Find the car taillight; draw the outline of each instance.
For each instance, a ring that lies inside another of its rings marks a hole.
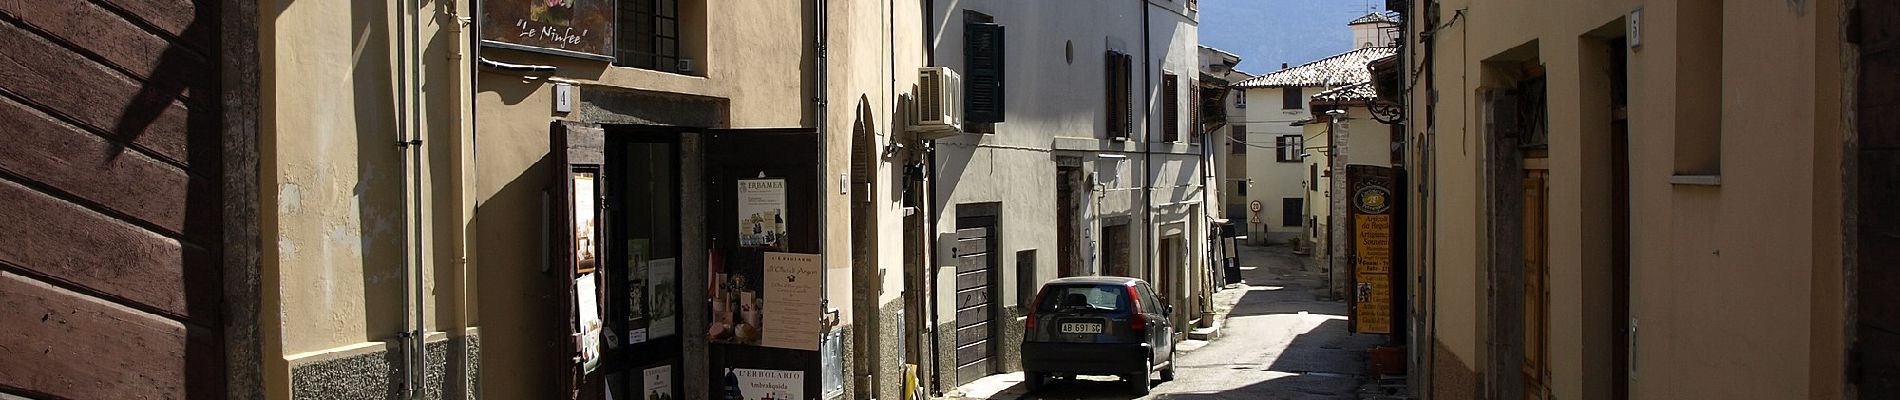
[[[1035,311],[1040,307],[1046,289],[1038,292],[1030,306],[1025,324],[1025,329],[1029,331],[1033,332],[1037,325],[1038,318]]]
[[[1146,317],[1142,308],[1142,300],[1138,295],[1135,286],[1125,286],[1132,306],[1133,314],[1131,320],[1131,328],[1136,331],[1145,331],[1147,322]]]

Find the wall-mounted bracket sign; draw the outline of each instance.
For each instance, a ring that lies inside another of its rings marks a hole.
[[[489,47],[506,48],[605,61],[613,61],[614,11],[614,0],[482,0],[482,12],[480,24],[482,44]]]

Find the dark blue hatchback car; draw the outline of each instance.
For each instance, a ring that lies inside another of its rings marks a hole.
[[[1139,393],[1148,394],[1152,375],[1158,372],[1164,381],[1174,378],[1174,349],[1173,330],[1168,323],[1172,308],[1157,297],[1147,282],[1136,278],[1095,276],[1061,278],[1047,282],[1041,287],[1027,317],[1022,353],[1026,384],[1031,392],[1038,390],[1050,379],[1071,378],[1075,375],[1116,375],[1122,377]]]

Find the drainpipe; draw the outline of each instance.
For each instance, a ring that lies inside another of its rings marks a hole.
[[[1150,173],[1152,164],[1152,153],[1154,130],[1153,116],[1154,92],[1152,81],[1153,70],[1151,65],[1150,44],[1150,24],[1148,0],[1140,0],[1140,12],[1142,23],[1142,42],[1144,97],[1144,103],[1151,107],[1144,111],[1145,127],[1149,128],[1142,142],[1142,156],[1141,171],[1144,237],[1144,274],[1153,261],[1154,248],[1158,243],[1156,235],[1159,231],[1153,228],[1152,185]]]
[[[814,0],[815,52],[814,78],[816,86],[813,102],[814,110],[814,128],[817,138],[814,150],[818,155],[817,181],[821,188],[829,187],[829,155],[827,141],[828,114],[827,110],[828,72],[827,40],[828,36],[828,0]],[[832,316],[833,307],[830,302],[829,279],[820,279],[821,304],[820,309],[821,315]],[[829,218],[818,218],[819,232],[829,232]],[[831,252],[820,250],[821,264],[827,265],[831,257]],[[848,182],[839,182],[839,184],[848,186]],[[841,336],[840,340],[850,340]],[[829,191],[821,189],[821,193]]]
[[[409,70],[408,102],[411,144],[407,169],[411,180],[410,206],[411,216],[408,220],[414,238],[411,275],[409,284],[415,309],[413,330],[411,334],[414,345],[414,398],[424,398],[427,392],[425,384],[428,357],[426,348],[427,340],[427,325],[425,261],[424,210],[422,172],[424,166],[423,131],[423,119],[418,111],[421,104],[421,84],[422,72],[420,27],[422,7],[421,0],[414,0],[409,7],[408,61],[413,64]]]
[[[937,397],[944,392],[942,384],[942,366],[940,360],[941,349],[939,343],[940,333],[936,329],[940,317],[938,300],[936,296],[940,267],[937,255],[937,242],[935,236],[939,230],[937,198],[938,184],[935,140],[929,140],[924,143],[925,161],[925,191],[920,202],[925,211],[923,216],[926,226],[923,239],[926,262],[924,304],[930,316],[925,330],[930,333],[931,394]],[[935,13],[935,0],[923,0],[923,51],[926,65],[937,66],[935,47],[936,34]]]
[[[425,392],[422,381],[427,360],[423,350],[426,325],[425,294],[423,271],[422,196],[421,178],[422,148],[421,120],[417,108],[420,103],[418,86],[421,64],[417,51],[419,46],[420,2],[413,3],[406,1],[397,2],[395,10],[400,22],[397,29],[397,81],[398,92],[396,101],[397,127],[397,149],[402,152],[401,172],[404,179],[402,193],[403,224],[408,237],[404,240],[403,281],[405,296],[402,307],[406,330],[399,335],[406,364],[404,368],[404,397],[410,399],[422,398]]]

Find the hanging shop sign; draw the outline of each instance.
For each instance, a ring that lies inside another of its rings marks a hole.
[[[737,180],[737,207],[739,244],[743,247],[779,250],[785,249],[787,239],[786,208],[786,188],[784,179]]]
[[[1350,251],[1353,268],[1351,314],[1353,332],[1392,334],[1393,280],[1392,230],[1394,201],[1391,168],[1350,164],[1347,169],[1347,177],[1351,198],[1348,210],[1352,238]]]
[[[482,0],[481,24],[480,28],[482,43],[486,46],[539,52],[581,58],[609,61],[613,59],[614,11],[614,0]]]

